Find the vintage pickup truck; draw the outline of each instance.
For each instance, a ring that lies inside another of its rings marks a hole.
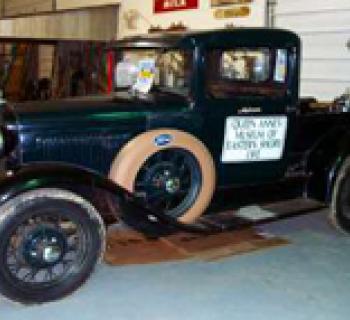
[[[350,114],[343,108],[314,109],[299,99],[300,41],[294,33],[282,30],[249,28],[218,31],[145,36],[117,41],[114,47],[116,58],[116,90],[112,95],[67,100],[3,105],[1,109],[1,151],[4,161],[6,176],[0,183],[0,292],[10,299],[24,303],[39,303],[58,299],[74,291],[87,279],[104,251],[106,218],[114,214],[139,230],[175,230],[179,228],[196,231],[211,230],[201,220],[217,189],[234,188],[232,202],[241,200],[244,193],[253,204],[258,193],[279,199],[294,198],[312,199],[331,207],[330,216],[335,225],[345,231],[350,231]]]

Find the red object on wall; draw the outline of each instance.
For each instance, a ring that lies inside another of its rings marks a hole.
[[[113,68],[114,64],[114,56],[112,51],[111,51],[107,53],[107,92],[108,94],[112,92],[113,90],[113,78],[114,72]]]
[[[179,10],[196,9],[198,8],[198,4],[199,0],[154,0],[154,13],[159,13],[175,11]]]

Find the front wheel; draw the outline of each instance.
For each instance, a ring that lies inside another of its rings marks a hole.
[[[0,292],[9,299],[26,304],[47,302],[59,299],[75,291],[89,276],[103,251],[105,233],[103,224],[94,207],[84,199],[70,192],[59,189],[39,189],[21,194],[8,202],[1,208],[0,217]]]
[[[344,162],[340,170],[335,183],[333,191],[332,200],[330,219],[333,224],[340,230],[349,234],[350,232],[350,156]]]

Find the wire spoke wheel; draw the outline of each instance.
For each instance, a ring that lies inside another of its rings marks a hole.
[[[82,198],[68,191],[47,188],[49,189],[40,189],[24,193],[9,201],[3,209],[4,218],[0,224],[0,292],[9,298],[13,300],[25,303],[40,303],[59,299],[74,291],[86,281],[103,252],[105,232],[103,223],[96,209]]]
[[[190,152],[182,149],[175,148],[160,151],[151,156],[143,165],[137,175],[135,183],[135,192],[146,204],[150,208],[176,218],[181,216],[187,210],[191,207],[196,200],[201,187],[202,181],[201,169],[198,162]]]
[[[44,213],[35,213],[29,218],[22,222],[14,231],[8,240],[6,264],[10,275],[16,281],[37,287],[59,281],[70,275],[74,271],[74,267],[79,266],[82,262],[86,253],[86,236],[81,226],[76,222],[65,216],[64,212],[48,212]]]

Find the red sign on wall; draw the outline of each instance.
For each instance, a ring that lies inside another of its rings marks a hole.
[[[197,9],[198,7],[198,0],[154,0],[154,13],[158,13],[174,11],[180,10],[193,9]]]

